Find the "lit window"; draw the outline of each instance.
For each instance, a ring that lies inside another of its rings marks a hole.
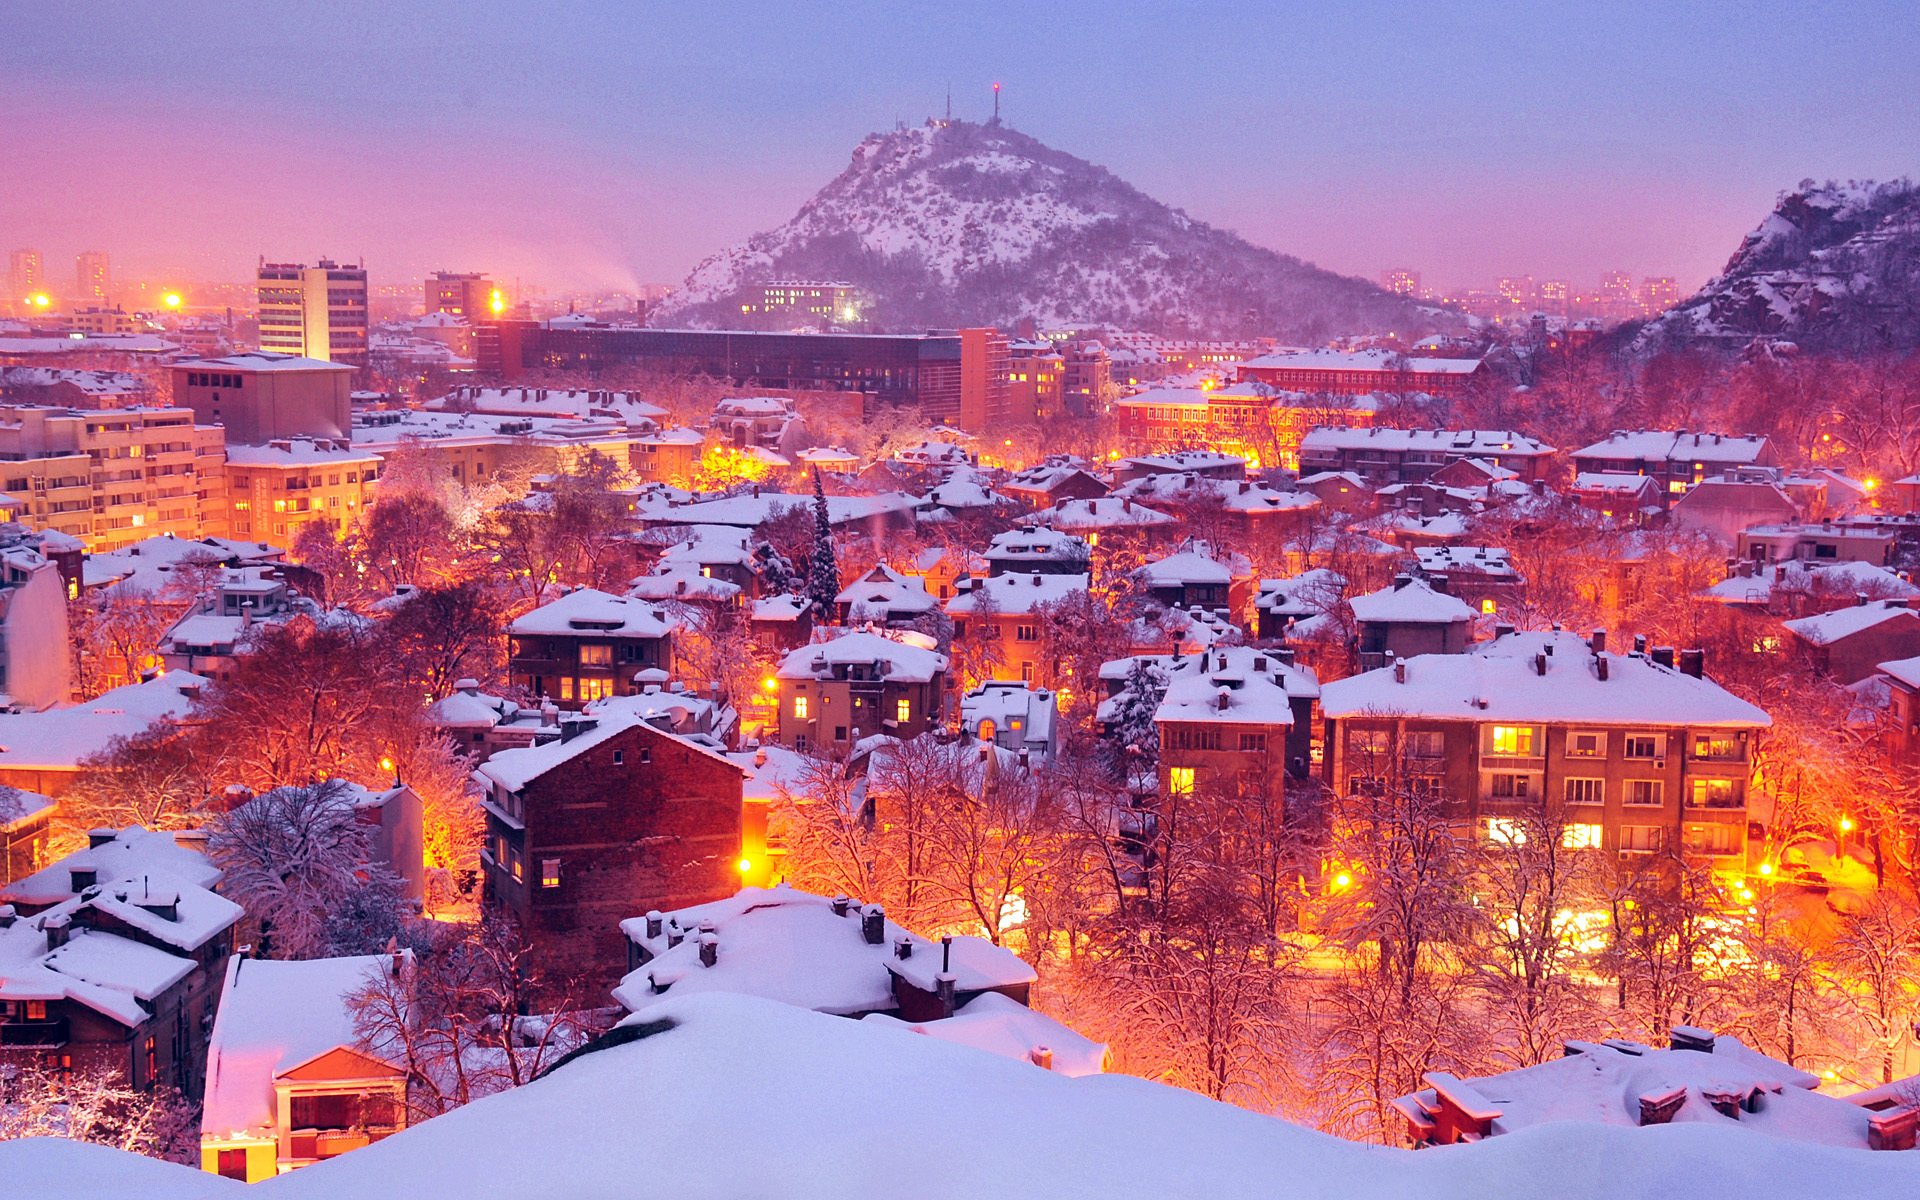
[[[561,699],[571,701],[574,697],[574,679],[570,677],[563,677],[559,679]]]
[[[899,698],[896,703],[896,719],[901,722],[908,722],[911,717],[911,700],[906,698]]]
[[[1496,755],[1515,756],[1531,756],[1534,751],[1534,727],[1495,725],[1492,732],[1492,753]]]
[[[1496,603],[1493,598],[1489,597],[1481,601],[1480,609],[1483,614],[1493,614],[1496,610]]]
[[[1576,850],[1599,850],[1602,846],[1602,825],[1581,823],[1564,826],[1562,833],[1562,848]]]
[[[561,860],[557,858],[542,858],[541,863],[541,871],[540,884],[543,889],[551,889],[560,887]]]
[[[1518,820],[1506,818],[1489,818],[1486,823],[1486,834],[1488,843],[1492,845],[1518,847],[1526,844],[1527,838],[1524,823]]]
[[[1168,773],[1168,789],[1171,794],[1178,795],[1192,794],[1195,781],[1194,769],[1189,767],[1170,767]]]
[[[796,719],[807,719],[809,707],[808,697],[804,696],[795,696],[793,704],[793,714]]]

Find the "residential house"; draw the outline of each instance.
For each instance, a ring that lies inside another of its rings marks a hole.
[[[1312,758],[1312,709],[1321,689],[1314,672],[1294,664],[1292,653],[1248,647],[1214,647],[1194,655],[1177,656],[1166,663],[1167,688],[1153,718],[1159,734],[1163,794],[1176,795],[1208,788],[1264,795],[1277,812],[1284,804],[1285,778],[1307,779]]]
[[[1841,684],[1852,684],[1873,674],[1881,662],[1920,655],[1920,599],[1904,598],[1891,600],[1866,600],[1847,607],[1786,621],[1783,626],[1794,635],[1798,650],[1817,671]]]
[[[38,712],[0,712],[0,784],[59,798],[79,775],[83,760],[107,748],[117,738],[131,738],[155,728],[182,722],[209,679],[184,671],[171,671],[147,681],[110,690],[87,702]]]
[[[836,594],[836,603],[839,623],[846,626],[869,624],[893,628],[918,628],[940,609],[939,601],[928,592],[923,578],[901,574],[881,562]]]
[[[414,969],[410,955],[399,953],[294,961],[257,960],[238,955],[228,962],[208,1054],[209,1071],[201,1113],[201,1166],[208,1173],[245,1182],[257,1182],[383,1140],[408,1126],[408,1066],[365,1047],[357,1033],[352,997],[378,983],[381,976]]]
[[[1015,753],[1023,762],[1042,764],[1052,761],[1058,750],[1058,701],[1054,692],[1021,681],[989,680],[963,695],[960,701],[960,721],[962,734]]]
[[[1041,524],[1024,524],[994,535],[985,554],[988,576],[999,576],[1019,572],[1059,575],[1080,575],[1086,572],[1091,553],[1088,541],[1083,537]]]
[[[1920,656],[1883,662],[1878,665],[1879,674],[1887,681],[1889,695],[1887,729],[1895,756],[1910,762],[1920,762]]]
[[[1422,655],[1462,653],[1469,643],[1474,609],[1461,599],[1437,588],[1431,581],[1408,574],[1396,575],[1390,587],[1348,599],[1356,629],[1361,666],[1367,670],[1393,659]]]
[[[0,885],[36,872],[47,864],[49,830],[55,802],[47,796],[10,787],[0,787]]]
[[[592,700],[638,692],[643,683],[664,681],[671,667],[673,623],[657,604],[580,587],[521,616],[510,624],[509,674],[513,685],[567,708],[577,708]]]
[[[1039,610],[1087,591],[1091,582],[1088,574],[1046,574],[1030,571],[962,582],[965,588],[946,604],[946,612],[954,621],[953,637],[956,643],[989,638],[997,643],[996,677],[1016,678],[1027,682],[1056,683],[1057,663],[1042,660]]]
[[[1526,580],[1512,563],[1510,551],[1504,548],[1484,545],[1419,546],[1414,550],[1418,574],[1482,613],[1493,613],[1501,607],[1516,604],[1524,597]]]
[[[778,740],[797,750],[848,751],[863,736],[883,733],[906,739],[936,727],[944,716],[946,657],[935,650],[933,638],[909,631],[821,631],[815,633],[833,635],[790,651],[775,675],[779,689]]]
[[[1107,495],[1110,489],[1107,484],[1091,472],[1084,461],[1070,456],[1050,456],[1040,464],[1015,472],[999,485],[1000,492],[1037,509],[1048,507],[1066,499],[1091,499]]]
[[[557,741],[496,753],[475,769],[487,825],[481,858],[485,899],[512,914],[532,942],[536,961],[558,977],[609,978],[624,969],[626,954],[617,927],[619,912],[702,903],[733,893],[741,862],[756,852],[742,841],[742,770],[713,748],[663,731],[636,714],[610,712],[564,717]]]
[[[1743,436],[1691,431],[1615,430],[1608,438],[1573,452],[1571,456],[1576,473],[1641,476],[1651,479],[1661,503],[1683,495],[1705,480],[1740,468],[1771,465],[1774,461],[1771,446],[1765,436]]]
[[[1324,472],[1353,472],[1374,485],[1424,482],[1443,466],[1460,459],[1476,458],[1514,471],[1519,479],[1529,482],[1544,478],[1555,448],[1511,430],[1399,429],[1374,426],[1365,428],[1319,427],[1311,430],[1301,439],[1300,470],[1304,476]]]

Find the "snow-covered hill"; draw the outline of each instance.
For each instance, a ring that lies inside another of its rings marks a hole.
[[[1852,352],[1920,347],[1920,188],[1905,179],[1884,183],[1861,182],[1814,184],[1809,180],[1781,199],[1773,212],[1744,240],[1721,273],[1694,296],[1646,325],[1634,344],[1643,351],[1701,345],[1740,349],[1757,339],[1788,341],[1810,350]]]
[[[1431,328],[1432,315],[1365,282],[1335,274],[1247,242],[1152,199],[1106,170],[1001,125],[930,121],[924,126],[871,135],[855,149],[850,165],[783,225],[705,260],[653,316],[653,325],[735,326],[742,320],[737,295],[744,284],[780,279],[838,280],[860,285],[874,295],[873,327],[897,330],[982,323],[1008,326],[1023,316],[1058,325],[1095,325],[1220,336],[1270,335],[1307,343],[1343,333]]]

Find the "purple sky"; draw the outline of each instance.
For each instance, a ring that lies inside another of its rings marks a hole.
[[[1010,124],[1109,168],[1152,194],[1268,246],[1366,277],[1403,264],[1448,287],[1524,272],[1591,283],[1603,269],[1675,274],[1690,288],[1714,272],[1781,191],[1804,177],[1879,178],[1915,173],[1920,136],[1920,29],[1909,0],[1809,3],[1289,3],[921,4],[359,3],[289,6],[184,1],[170,5],[12,5],[0,43],[0,85],[6,92],[0,246],[41,248],[58,285],[79,249],[106,249],[120,271],[239,278],[257,258],[365,257],[378,282],[445,266],[570,286],[676,282],[706,253],[782,220],[840,168],[865,132],[938,112],[950,80],[958,116],[985,116],[990,82],[1001,80]]]

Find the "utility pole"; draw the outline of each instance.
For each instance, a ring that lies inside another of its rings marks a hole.
[[[997,81],[993,86],[993,111],[992,124],[996,126],[1000,125],[1000,99],[1001,85]]]

